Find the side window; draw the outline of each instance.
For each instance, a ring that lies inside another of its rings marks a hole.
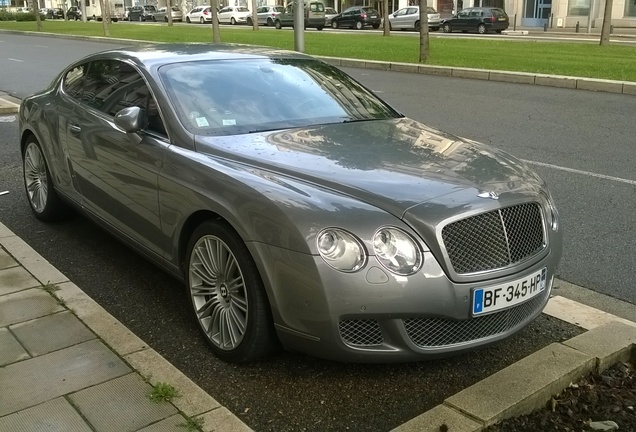
[[[157,105],[141,75],[129,64],[122,62],[106,60],[91,63],[88,71],[86,89],[83,95],[84,103],[104,113],[114,117],[119,111],[127,107],[137,106],[142,110],[144,129],[166,136],[165,128],[161,119]]]
[[[469,12],[471,11],[465,10],[464,11],[460,11],[458,15],[458,18],[465,19],[469,17]]]
[[[418,14],[419,12],[417,8],[409,8],[406,13],[407,15],[411,15]]]
[[[83,64],[74,68],[67,72],[63,82],[63,90],[70,96],[77,100],[78,102],[81,101],[86,75],[87,64]]]
[[[293,13],[293,4],[289,4],[286,9],[286,13]]]

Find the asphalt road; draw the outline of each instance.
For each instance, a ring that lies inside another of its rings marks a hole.
[[[448,396],[549,343],[570,337],[580,330],[544,316],[510,341],[478,352],[439,361],[392,365],[351,365],[329,362],[286,351],[265,362],[250,366],[227,365],[213,358],[186,315],[186,299],[179,284],[81,217],[62,224],[41,224],[31,216],[23,191],[16,122],[0,121],[0,190],[10,190],[8,195],[0,196],[0,220],[80,286],[84,291],[255,430],[388,430],[435,405]],[[525,159],[576,169],[583,173],[539,166],[535,167],[549,181],[560,208],[566,233],[566,252],[559,277],[636,303],[630,283],[634,275],[633,253],[636,237],[634,230],[636,186],[620,179],[636,181],[629,159],[633,159],[633,117],[635,97],[497,83],[349,69],[349,71],[407,115],[453,133],[502,147]],[[0,35],[0,89],[22,96],[45,86],[64,64],[106,45],[100,43]],[[619,179],[593,177],[594,172]]]

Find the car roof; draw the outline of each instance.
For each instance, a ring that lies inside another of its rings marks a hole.
[[[130,60],[148,69],[156,68],[166,64],[192,61],[213,60],[237,60],[260,59],[313,59],[312,57],[293,51],[289,51],[260,46],[232,44],[145,44],[140,46],[125,47],[99,52],[85,57],[83,61],[94,59],[115,58]]]

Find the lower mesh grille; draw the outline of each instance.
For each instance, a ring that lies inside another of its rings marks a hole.
[[[355,347],[365,347],[381,345],[383,341],[382,333],[379,324],[376,320],[343,320],[339,322],[339,329],[341,337],[345,344]]]
[[[529,301],[514,307],[488,315],[460,321],[436,318],[416,318],[404,320],[405,328],[409,337],[414,344],[421,348],[437,348],[454,345],[490,337],[504,333],[516,327],[540,310],[544,303],[549,290],[547,289],[543,293]]]

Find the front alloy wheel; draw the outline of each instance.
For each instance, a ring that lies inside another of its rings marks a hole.
[[[450,33],[452,32],[452,28],[451,28],[450,24],[444,24],[442,27],[444,33]]]
[[[200,329],[216,355],[223,360],[238,363],[254,361],[268,354],[275,345],[275,333],[272,322],[271,314],[262,281],[251,256],[245,245],[229,226],[218,221],[204,223],[196,229],[192,236],[188,250],[187,281],[191,307]]]
[[[485,25],[480,23],[477,29],[479,34],[483,34],[487,33],[487,29]]]
[[[36,218],[45,221],[52,221],[61,219],[68,214],[68,208],[59,198],[53,187],[49,170],[45,159],[39,144],[32,135],[27,141],[23,153],[23,166],[24,182],[28,200],[31,208]]]

